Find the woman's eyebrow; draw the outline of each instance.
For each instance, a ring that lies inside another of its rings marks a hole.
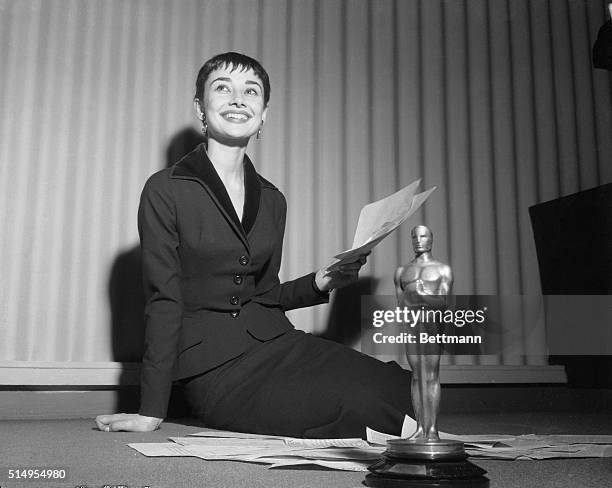
[[[254,80],[248,80],[244,83],[247,84],[252,84],[256,85],[261,89],[262,89],[261,84],[258,82]]]
[[[212,84],[216,82],[216,81],[220,81],[231,82],[231,78],[227,77],[218,77],[211,81],[210,84]]]

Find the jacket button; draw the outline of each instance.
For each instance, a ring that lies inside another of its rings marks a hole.
[[[237,305],[239,302],[239,298],[236,296],[232,296],[230,299],[230,303],[233,305]]]
[[[243,279],[243,277],[242,276],[237,274],[237,275],[234,276],[233,280],[235,284],[240,285],[242,283]]]
[[[233,310],[235,311],[231,311],[230,314],[232,318],[237,318],[240,312],[238,311],[240,310]]]
[[[242,255],[239,259],[239,264],[243,266],[245,266],[249,263],[249,259],[246,255]]]

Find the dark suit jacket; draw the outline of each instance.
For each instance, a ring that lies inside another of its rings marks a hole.
[[[313,274],[281,284],[278,279],[286,214],[286,201],[281,192],[257,173],[247,156],[244,161],[245,183],[245,202],[242,223],[238,218],[223,184],[206,154],[204,145],[200,145],[171,168],[160,171],[149,178],[142,193],[138,216],[139,233],[141,241],[145,292],[147,299],[145,310],[146,331],[141,383],[141,415],[165,418],[172,381],[205,372],[243,353],[255,339],[270,340],[293,328],[283,311],[325,302],[327,298],[313,288]]]

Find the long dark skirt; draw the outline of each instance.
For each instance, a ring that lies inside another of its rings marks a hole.
[[[251,350],[209,372],[192,378],[185,382],[185,393],[194,414],[204,421],[208,427],[236,431],[310,438],[365,437],[365,426],[399,436],[405,414],[413,416],[410,395],[411,374],[394,362],[385,363],[341,345],[297,330],[292,330],[273,340],[257,344]]]

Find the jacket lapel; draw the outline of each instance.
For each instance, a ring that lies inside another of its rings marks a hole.
[[[255,169],[249,158],[245,155],[244,167],[245,177],[245,199],[242,222],[242,226],[246,234],[249,235],[254,225],[258,215],[262,190],[261,187],[262,185],[259,177],[255,170]]]
[[[200,144],[194,151],[190,153],[177,163],[172,170],[171,177],[197,181],[208,193],[225,219],[248,249],[250,249],[247,235],[254,225],[259,209],[261,190],[261,184],[258,176],[249,158],[245,156],[244,164],[245,178],[245,199],[242,224],[239,219],[224,185],[207,155],[204,144]]]

